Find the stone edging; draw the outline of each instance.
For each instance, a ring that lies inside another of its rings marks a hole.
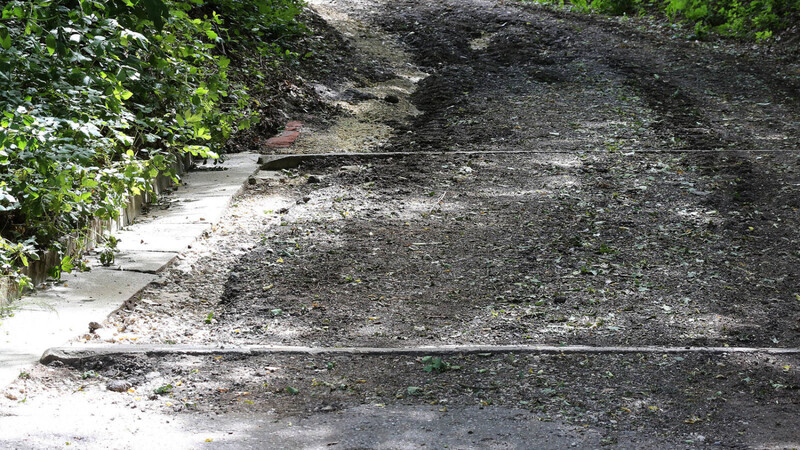
[[[691,353],[714,354],[750,354],[791,355],[800,354],[800,348],[705,347],[626,346],[618,347],[600,347],[576,345],[570,346],[535,345],[467,345],[384,348],[374,347],[326,347],[272,346],[226,347],[179,345],[130,345],[118,344],[106,345],[102,344],[51,348],[44,352],[40,360],[43,365],[58,361],[68,365],[76,365],[86,360],[101,357],[113,357],[139,355],[152,356],[185,355],[195,356],[214,355],[258,356],[288,354],[312,355],[329,354],[360,355],[406,355],[410,356],[497,353],[542,354],[622,354],[637,353],[674,354]]]

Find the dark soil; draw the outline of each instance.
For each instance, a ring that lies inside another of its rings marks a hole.
[[[426,113],[393,143],[398,151],[416,151],[458,149],[514,149],[525,148],[579,150],[612,148],[635,149],[701,149],[724,148],[747,149],[797,149],[800,142],[797,130],[800,123],[800,68],[790,60],[783,61],[718,42],[688,41],[672,29],[655,29],[642,21],[623,21],[534,7],[477,1],[418,2],[410,0],[390,2],[375,21],[387,30],[398,34],[411,49],[417,63],[432,75],[423,81],[415,97],[419,108]],[[470,40],[490,36],[486,49],[471,49]]]
[[[794,356],[671,354],[588,355],[584,354],[539,355],[482,353],[441,358],[402,356],[352,356],[342,355],[247,357],[221,356],[137,357],[89,360],[72,372],[41,368],[36,379],[57,376],[71,378],[88,395],[106,403],[168,415],[178,414],[188,419],[241,414],[248,418],[291,419],[316,414],[347,414],[349,409],[363,404],[377,409],[393,405],[428,405],[437,415],[457,415],[462,408],[476,406],[488,410],[498,407],[518,407],[521,421],[556,421],[574,426],[582,432],[601,434],[601,440],[592,446],[620,443],[633,448],[631,437],[665,449],[710,446],[786,448],[796,441],[799,423],[796,411],[800,399],[797,366],[800,361]],[[126,396],[107,391],[107,385],[117,379],[132,387]],[[397,446],[392,437],[375,435],[375,446]],[[41,394],[36,382],[29,382],[28,395]],[[500,435],[492,446],[503,447]]]
[[[550,154],[405,157],[374,161],[355,172],[339,170],[346,161],[302,166],[299,173],[316,173],[323,181],[283,191],[286,198],[311,197],[280,215],[282,226],[264,230],[263,243],[239,259],[226,283],[218,313],[220,340],[251,344],[267,343],[360,346],[399,346],[444,343],[534,343],[610,345],[651,344],[705,346],[796,346],[800,337],[800,302],[796,295],[800,257],[797,207],[800,158],[791,154],[729,153],[712,157],[692,153],[628,155],[600,152],[582,155]]]

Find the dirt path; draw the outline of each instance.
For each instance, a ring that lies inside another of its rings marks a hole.
[[[382,158],[336,157],[317,159],[288,170],[261,172],[211,234],[85,341],[97,343],[213,345],[231,348],[253,345],[405,348],[436,345],[521,344],[698,347],[800,347],[800,152],[800,67],[729,44],[688,42],[639,22],[582,16],[509,2],[400,0],[355,2],[317,1],[314,6],[349,42],[354,53],[340,59],[315,86],[320,95],[341,109],[340,117],[310,119],[293,153],[392,151],[409,154]],[[73,445],[136,447],[125,440],[147,433],[177,447],[220,446],[392,447],[434,446],[523,448],[536,441],[547,447],[690,447],[710,445],[783,448],[800,445],[798,356],[752,353],[486,353],[454,355],[145,355],[91,358],[72,367],[39,367],[6,391],[0,426],[17,431],[5,443],[44,448],[68,438]],[[59,418],[77,404],[101,418],[41,435],[24,423]]]

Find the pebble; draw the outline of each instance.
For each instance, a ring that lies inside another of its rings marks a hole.
[[[361,166],[357,165],[345,165],[340,168],[340,172],[351,173],[356,173],[361,172],[362,168]]]
[[[106,386],[108,390],[116,392],[125,392],[132,387],[132,384],[126,380],[110,380]]]

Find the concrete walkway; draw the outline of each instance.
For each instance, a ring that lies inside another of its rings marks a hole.
[[[92,271],[66,274],[61,278],[64,283],[35,293],[17,301],[13,316],[0,318],[0,387],[4,387],[37,362],[47,348],[60,345],[89,331],[88,324],[93,321],[100,322],[157,277],[158,273],[171,263],[177,255],[217,222],[232,199],[239,191],[250,175],[258,170],[258,155],[244,153],[230,155],[221,166],[224,170],[200,170],[184,175],[182,185],[169,197],[170,207],[138,218],[134,224],[116,234],[120,241],[115,263],[109,268],[92,261]]]

